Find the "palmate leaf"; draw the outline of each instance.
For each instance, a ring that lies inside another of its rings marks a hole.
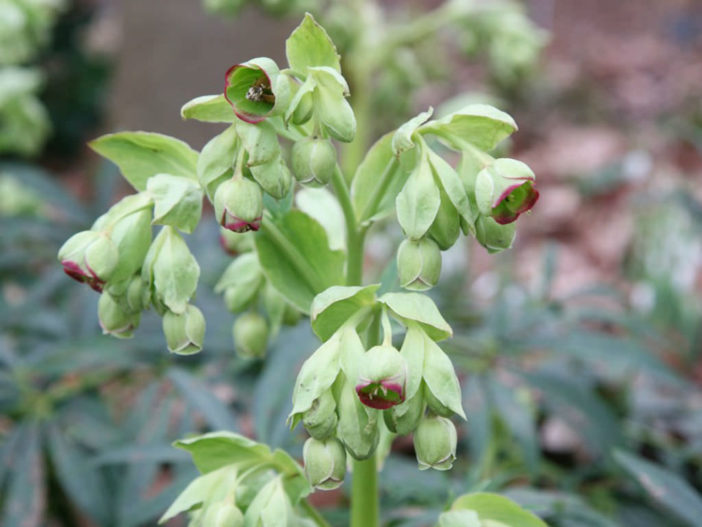
[[[108,495],[104,480],[94,466],[90,465],[87,461],[86,452],[75,443],[67,438],[64,432],[54,425],[49,425],[47,432],[47,442],[52,464],[59,480],[64,490],[76,505],[92,519],[100,525],[107,525],[109,521]]]
[[[0,519],[0,527],[39,527],[43,524],[46,500],[45,473],[45,462],[42,455],[41,448],[43,431],[41,425],[36,422],[26,422],[21,424],[15,432],[18,436],[11,454],[6,458],[10,471],[4,494],[2,515]]]
[[[615,461],[620,465],[639,482],[650,498],[674,515],[684,521],[691,527],[698,527],[702,518],[702,496],[680,476],[662,467],[622,450],[617,450],[614,454]]]

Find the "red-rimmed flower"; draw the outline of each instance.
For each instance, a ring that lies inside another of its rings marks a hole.
[[[514,159],[504,158],[497,160],[478,174],[475,185],[476,203],[481,214],[492,217],[498,224],[505,225],[516,221],[521,214],[532,209],[538,200],[539,193],[535,186],[535,175],[527,165]]]
[[[214,200],[216,216],[221,226],[233,232],[240,233],[251,231],[256,231],[260,228],[263,209],[262,192],[258,184],[239,175],[222,183],[215,193]]]
[[[404,359],[397,349],[388,345],[382,345],[371,348],[363,357],[358,380],[355,388],[359,398],[363,404],[372,408],[385,410],[405,401],[405,390],[407,375],[407,366]]]
[[[225,74],[226,81],[224,95],[238,117],[244,121],[255,124],[261,122],[271,115],[282,113],[290,98],[290,87],[288,79],[280,73],[278,67],[272,59],[262,57],[232,66]]]
[[[87,284],[96,291],[102,292],[104,286],[117,265],[118,259],[118,252],[116,246],[105,233],[93,231],[84,231],[74,235],[66,241],[59,251],[58,257],[66,274],[76,280]]]

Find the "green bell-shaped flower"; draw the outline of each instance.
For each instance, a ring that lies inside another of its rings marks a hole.
[[[306,441],[303,449],[304,469],[307,478],[311,485],[321,490],[332,490],[339,487],[343,482],[346,471],[346,452],[341,442],[335,438],[331,438],[324,440],[319,440],[312,437]]]

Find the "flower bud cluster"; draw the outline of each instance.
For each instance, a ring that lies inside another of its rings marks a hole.
[[[440,251],[447,250],[455,244],[461,233],[473,235],[490,253],[510,248],[515,234],[515,223],[521,214],[530,211],[538,199],[534,173],[523,162],[506,158],[494,159],[485,152],[491,149],[504,137],[517,128],[511,117],[491,107],[480,105],[472,105],[438,120],[426,121],[431,114],[431,110],[417,116],[398,128],[387,147],[393,151],[386,171],[397,165],[396,173],[404,175],[396,200],[397,216],[406,237],[397,253],[398,273],[401,285],[410,290],[427,290],[437,283],[440,272],[441,260]],[[461,162],[455,169],[432,149],[425,139],[425,135],[434,135],[449,147],[462,153]],[[352,189],[357,193],[370,183],[366,182]]]
[[[309,493],[311,489],[300,466],[282,450],[272,453],[267,446],[230,432],[215,432],[179,441],[176,445],[190,451],[202,473],[187,486],[160,519],[161,524],[184,512],[189,514],[189,527],[242,527],[246,525],[306,525],[304,512],[297,507],[301,499]],[[221,454],[212,457],[205,468],[198,461],[198,454],[213,449]],[[314,468],[316,477],[335,478],[335,469],[323,474],[328,468],[320,465]],[[338,451],[321,445],[321,454],[328,453],[330,462],[335,464]],[[320,445],[308,445],[305,449],[319,449]]]
[[[154,208],[159,206],[159,200],[149,190],[124,198],[96,221],[90,230],[78,233],[65,242],[57,254],[66,274],[101,293],[98,305],[98,319],[103,332],[119,338],[130,338],[139,324],[142,311],[153,307],[163,318],[163,330],[169,350],[175,353],[189,354],[201,350],[205,327],[204,317],[198,309],[188,303],[194,293],[199,275],[199,268],[183,239],[173,226],[165,225],[152,242],[152,221],[156,223]]]
[[[386,320],[381,298],[376,305],[378,309],[352,317],[350,321],[340,326],[304,364],[298,376],[293,397],[293,409],[289,420],[292,426],[301,421],[311,437],[305,448],[305,467],[310,482],[319,489],[334,488],[342,483],[343,471],[339,466],[347,454],[356,459],[366,459],[376,451],[382,427],[400,436],[415,433],[415,448],[420,468],[449,469],[456,456],[456,429],[448,418],[455,414],[465,418],[461,404],[460,387],[451,362],[434,340],[446,337],[447,333],[430,331],[420,325],[393,312],[389,313],[408,328],[400,350],[391,345],[391,327],[389,320],[382,323],[387,337],[383,343],[366,349],[356,328],[378,316]],[[416,292],[398,295],[398,302],[411,303]],[[324,317],[324,311],[316,312],[313,307],[313,319]]]
[[[246,240],[236,240],[231,237],[246,237],[247,235],[231,233],[227,235],[229,242],[244,252],[233,260],[225,270],[215,287],[215,292],[222,294],[228,310],[239,315],[234,322],[232,330],[235,351],[243,358],[259,359],[265,356],[269,339],[276,335],[281,325],[295,325],[301,315],[265,278],[256,254]],[[266,317],[258,311],[261,306],[265,312]]]

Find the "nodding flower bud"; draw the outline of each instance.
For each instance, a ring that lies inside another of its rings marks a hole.
[[[248,312],[239,316],[234,323],[233,328],[233,336],[235,351],[241,356],[247,358],[261,358],[265,356],[267,345],[269,329],[265,318],[258,313],[254,312]]]
[[[257,231],[260,227],[263,209],[262,193],[258,184],[239,175],[222,183],[218,188],[214,197],[215,213],[220,223],[224,228],[237,233],[242,233],[250,231]]]
[[[407,365],[399,351],[390,345],[380,345],[372,348],[365,354],[360,365],[359,378],[355,388],[360,400],[363,404],[372,408],[384,410],[401,403],[405,400],[405,388],[407,376]]]
[[[183,314],[177,314],[170,311],[166,311],[163,316],[163,330],[167,343],[170,352],[182,355],[187,355],[199,352],[202,348],[206,326],[205,320],[201,311],[196,307],[189,304]]]
[[[244,523],[244,517],[241,511],[233,503],[226,501],[219,501],[209,505],[202,516],[201,525],[204,527],[243,527]]]
[[[98,302],[98,314],[99,322],[104,334],[108,334],[120,338],[129,338],[133,336],[134,329],[138,326],[140,318],[140,312],[131,312],[124,307],[123,303],[119,302],[111,295],[106,291],[102,293]]]
[[[449,470],[456,458],[457,436],[455,427],[449,419],[431,414],[421,419],[417,428],[414,433],[414,447],[420,471],[432,468],[438,470]]]
[[[253,251],[253,233],[242,233],[234,232],[221,227],[220,232],[219,243],[223,250],[232,256],[236,256],[243,253]]]
[[[334,434],[338,421],[336,413],[336,403],[330,390],[326,390],[321,396],[314,400],[311,407],[303,415],[303,424],[305,428],[312,437],[322,440],[327,438]]]
[[[312,117],[314,106],[313,98],[311,92],[307,92],[302,95],[294,109],[291,119],[294,124],[300,125],[306,123]]]
[[[405,435],[411,433],[416,429],[421,418],[424,415],[425,403],[421,389],[414,396],[403,403],[392,408],[388,411],[383,413],[384,420],[386,425],[389,430],[400,435]]]
[[[532,209],[539,197],[539,192],[534,188],[535,178],[534,174],[527,165],[514,159],[502,158],[480,171],[475,179],[475,197],[478,209],[482,215],[492,217],[499,225],[504,225],[514,222],[523,213]]]
[[[516,224],[512,223],[511,224],[501,225],[492,218],[485,216],[478,216],[475,224],[476,238],[480,244],[486,248],[491,253],[496,253],[511,247],[516,233]]]
[[[135,275],[129,282],[126,291],[126,304],[129,309],[134,312],[138,312],[148,308],[150,301],[150,291],[146,282],[142,279],[140,275]]]
[[[346,452],[341,442],[335,438],[330,438],[323,441],[313,438],[309,438],[305,443],[303,450],[304,468],[305,474],[311,485],[321,490],[332,490],[339,487],[342,483],[344,479],[346,471]]]
[[[397,256],[398,274],[401,286],[407,289],[417,291],[425,291],[436,285],[439,279],[441,268],[442,259],[439,247],[433,240],[426,238],[418,240],[405,240],[399,245]]]
[[[226,73],[225,97],[232,107],[236,115],[244,121],[254,124],[265,120],[268,116],[283,113],[289,104],[291,91],[290,80],[287,76],[280,74],[278,67],[272,59],[263,57],[251,60],[231,67]]]
[[[116,246],[105,233],[94,231],[84,231],[76,234],[67,240],[59,250],[58,257],[66,274],[77,281],[87,283],[94,291],[102,292],[104,286],[114,270],[118,261],[118,251]]]
[[[309,184],[326,185],[329,181],[336,167],[337,157],[336,151],[330,140],[318,138],[306,138],[296,142],[292,150],[291,159],[292,169],[296,179],[302,183]]]

